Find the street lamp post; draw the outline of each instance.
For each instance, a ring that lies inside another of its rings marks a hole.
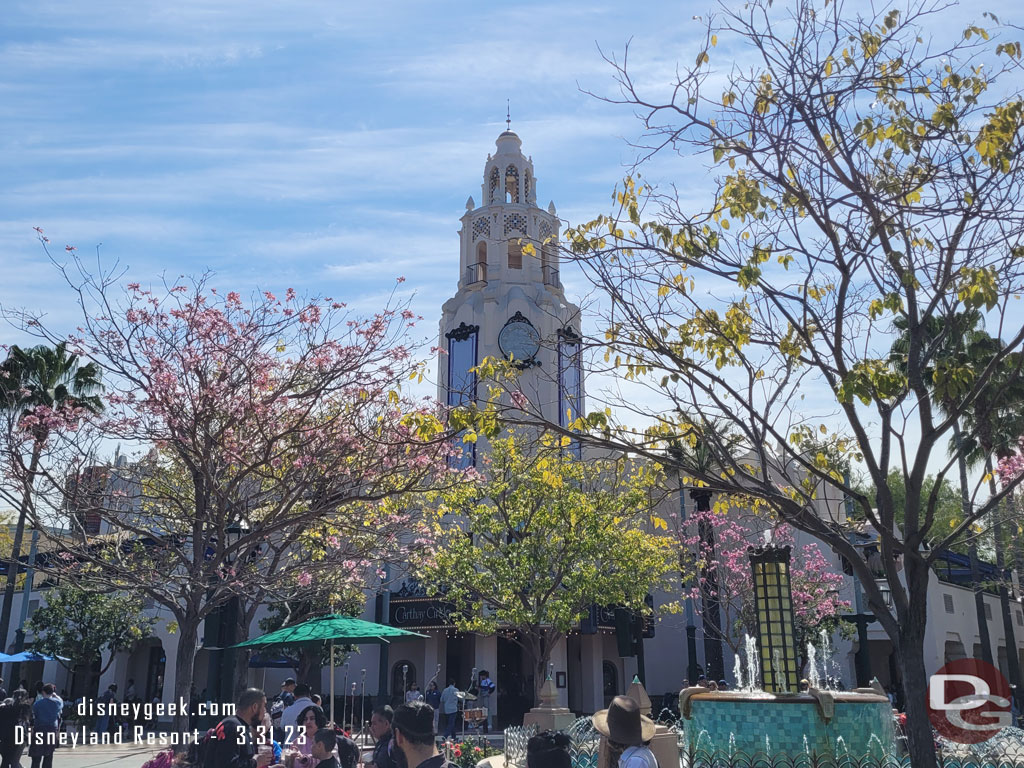
[[[686,637],[687,643],[687,678],[691,684],[695,684],[699,674],[697,670],[697,650],[695,615],[692,597],[687,597],[685,604]],[[680,472],[679,483],[680,531],[684,531],[687,519],[685,490],[683,483],[682,475]],[[684,555],[680,554],[682,575],[687,564],[682,562]],[[682,585],[684,590],[688,589],[689,585],[685,579]]]
[[[855,654],[855,665],[856,687],[869,687],[871,678],[871,661],[869,651],[868,625],[877,620],[873,613],[864,610],[864,602],[862,588],[859,580],[854,574],[855,607],[856,613],[844,615],[840,618],[856,627],[858,642],[858,649]],[[849,540],[852,545],[856,545],[856,534],[850,534]],[[867,553],[865,549],[865,558],[867,561]]]
[[[704,629],[704,639],[705,671],[709,679],[716,680],[724,678],[724,664],[722,644],[723,635],[720,616],[719,587],[715,550],[714,531],[704,515],[698,524],[699,537],[702,550],[701,584],[702,618]],[[694,488],[689,492],[695,503],[696,512],[710,512],[712,492],[705,488]]]

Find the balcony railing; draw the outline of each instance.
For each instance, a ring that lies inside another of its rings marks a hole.
[[[481,262],[467,267],[464,281],[466,284],[487,283],[487,262]]]

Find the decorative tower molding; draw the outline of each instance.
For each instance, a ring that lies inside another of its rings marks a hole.
[[[562,225],[551,202],[546,211],[537,206],[538,181],[532,158],[523,154],[521,137],[509,129],[498,134],[494,152],[488,155],[483,168],[480,205],[474,208],[475,198],[470,196],[461,219],[458,291],[443,306],[439,336],[441,349],[461,356],[454,370],[451,356],[442,356],[438,377],[441,402],[453,401],[448,381],[460,378],[462,392],[471,390],[470,382],[462,373],[466,357],[475,354],[476,364],[486,357],[511,358],[523,371],[519,382],[524,394],[552,420],[559,420],[561,366],[579,357],[560,353],[562,344],[573,344],[572,334],[580,332],[579,308],[567,301],[561,284],[558,242]],[[575,387],[579,376],[568,378],[575,388],[570,402],[582,403],[582,385]],[[467,341],[471,332],[462,328],[475,330],[471,346],[451,347],[452,343]]]

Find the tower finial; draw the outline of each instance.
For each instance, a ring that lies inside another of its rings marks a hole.
[[[506,119],[507,125],[507,130],[510,130],[510,99],[507,99],[507,115]]]

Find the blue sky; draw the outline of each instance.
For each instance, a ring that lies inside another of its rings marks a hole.
[[[504,123],[506,99],[511,101],[512,124],[535,163],[540,205],[553,199],[561,217],[575,223],[609,210],[611,193],[634,156],[626,142],[641,130],[629,109],[603,103],[579,89],[615,94],[612,72],[596,48],[619,55],[630,38],[632,70],[641,87],[666,89],[678,61],[692,62],[704,33],[694,16],[706,14],[713,0],[545,2],[344,2],[324,0],[7,0],[0,38],[0,304],[46,310],[53,326],[71,328],[75,317],[70,292],[58,282],[31,228],[43,227],[61,257],[66,243],[90,259],[99,243],[104,264],[121,263],[139,283],[213,270],[223,290],[285,289],[330,295],[368,312],[380,306],[402,275],[417,312],[425,317],[418,334],[433,341],[442,302],[454,292],[458,276],[458,222],[469,194],[479,200],[484,161]],[[646,176],[676,181],[687,196],[707,200],[712,183],[700,160],[668,158]],[[953,30],[987,9],[1008,17],[1016,0],[948,8],[939,19]],[[571,267],[562,273],[568,296],[585,304],[589,286]],[[744,60],[724,39],[712,53],[714,68]],[[20,340],[4,326],[0,344]],[[588,383],[592,404],[598,387]],[[866,0],[847,0],[853,10]]]
[[[613,82],[596,46],[618,52],[632,35],[643,77],[667,77],[688,35],[698,34],[698,24],[676,4],[570,3],[433,3],[197,0],[169,3],[150,0],[21,0],[7,5],[0,35],[0,169],[0,246],[5,277],[0,286],[2,304],[49,308],[52,320],[63,321],[69,308],[31,228],[41,226],[62,256],[65,243],[91,258],[98,243],[104,263],[119,261],[144,284],[160,274],[215,272],[223,289],[267,288],[322,292],[372,310],[390,292],[398,275],[405,276],[428,333],[433,333],[442,300],[454,292],[458,268],[458,219],[470,194],[478,198],[484,162],[505,120],[506,98],[511,101],[513,124],[537,168],[541,206],[554,199],[561,216],[579,220],[604,210],[631,154],[622,137],[636,131],[631,115],[581,93],[578,86],[608,92]],[[583,291],[579,280],[567,275],[570,290]]]

